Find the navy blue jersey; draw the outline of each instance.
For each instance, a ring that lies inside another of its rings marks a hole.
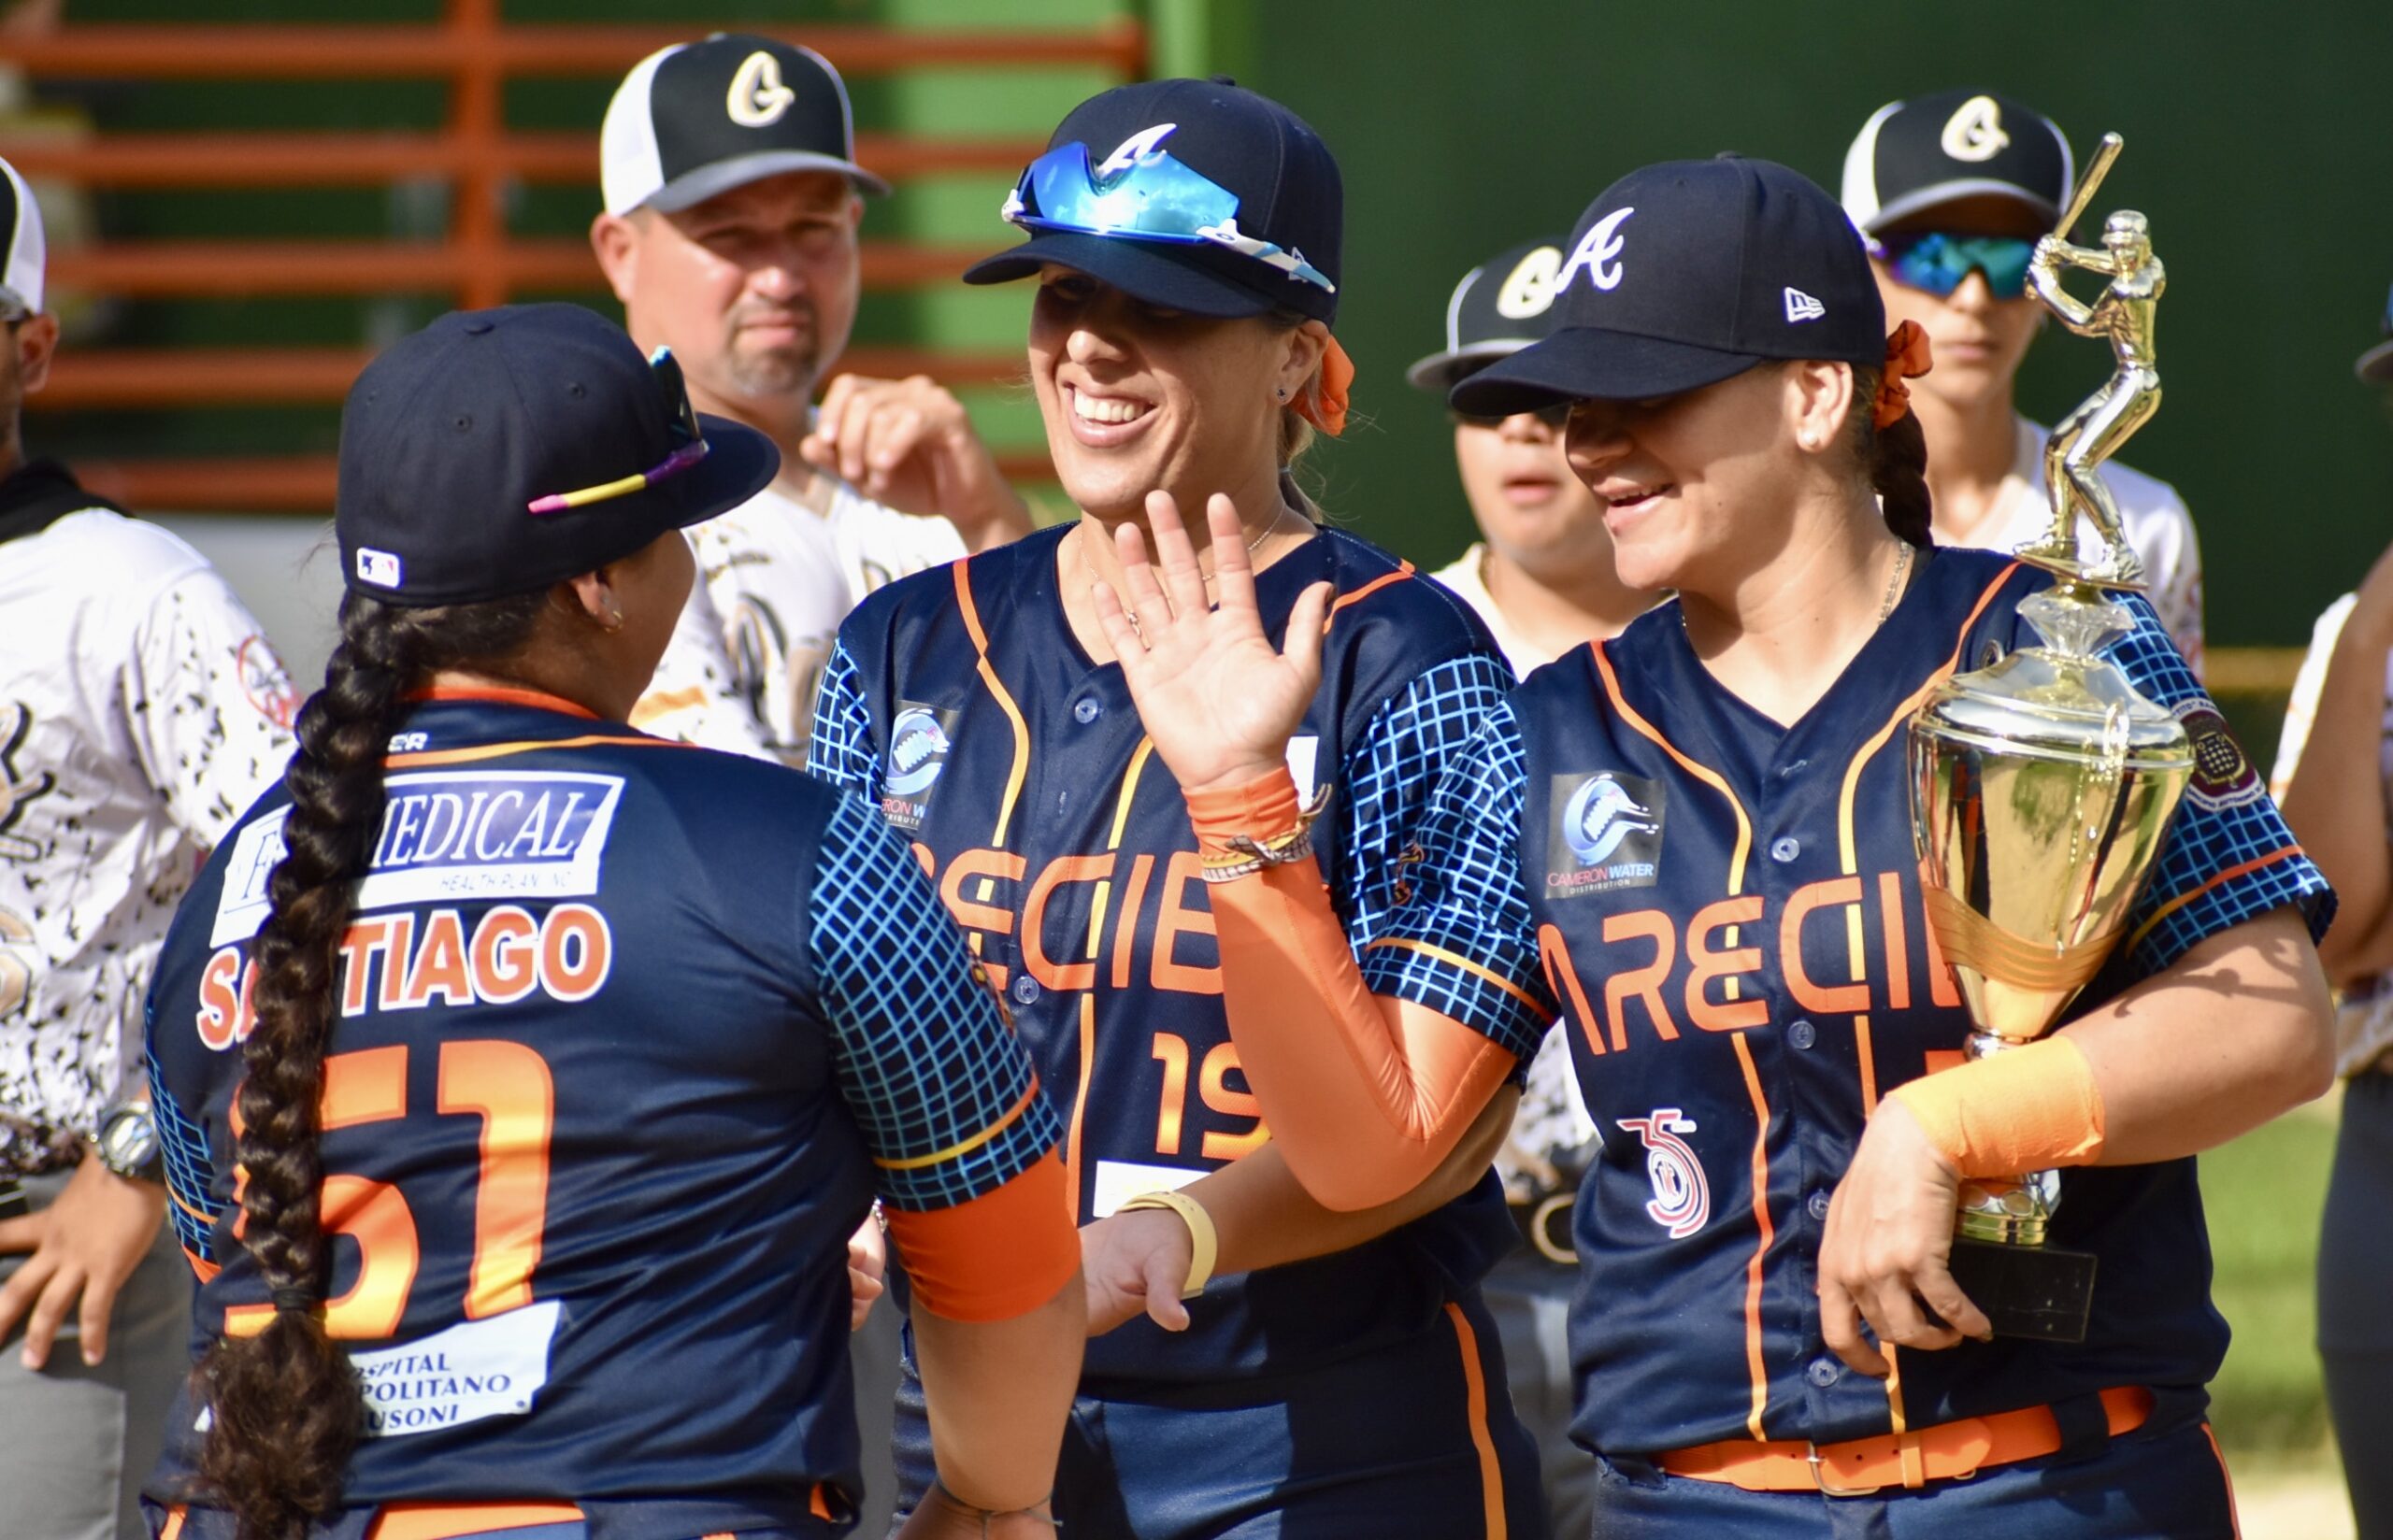
[[[927,884],[870,806],[775,765],[671,745],[531,697],[435,700],[417,708],[393,742],[386,812],[347,940],[323,1094],[324,1220],[334,1238],[327,1328],[348,1346],[364,1383],[369,1426],[348,1472],[347,1501],[551,1498],[582,1504],[597,1536],[686,1536],[842,1514],[859,1478],[848,1372],[846,1243],[877,1191],[896,1208],[941,1209],[996,1189],[1052,1149],[1061,1131]],[[194,1345],[264,1325],[267,1291],[238,1238],[231,1108],[248,1028],[252,948],[289,801],[277,787],[212,857],[167,935],[150,1005],[152,1076],[179,1236],[199,1273]],[[189,1402],[178,1407],[155,1496],[187,1494],[200,1441]]]
[[[1226,1029],[1212,917],[1182,793],[1146,737],[1118,663],[1095,664],[1072,636],[1055,580],[1058,529],[888,587],[850,616],[826,670],[812,740],[813,772],[878,800],[892,823],[906,832],[1031,1048],[1049,1095],[1066,1122],[1080,1221],[1106,1216],[1137,1193],[1182,1185],[1260,1146],[1268,1136]],[[1325,529],[1258,577],[1264,628],[1277,639],[1301,590],[1328,579],[1340,594],[1323,654],[1323,682],[1289,749],[1299,791],[1336,787],[1315,841],[1335,906],[1360,948],[1408,894],[1431,784],[1510,685],[1509,675],[1480,623],[1458,600],[1358,538]],[[1430,1329],[1455,1290],[1474,1283],[1515,1238],[1493,1178],[1453,1205],[1352,1251],[1216,1282],[1192,1303],[1189,1330],[1168,1334],[1142,1317],[1089,1343],[1085,1382],[1095,1393],[1136,1395],[1138,1386],[1293,1372]],[[1422,958],[1423,991],[1451,991],[1457,963]]]
[[[2228,1331],[2208,1300],[2209,1253],[2193,1161],[2066,1171],[2052,1242],[2099,1257],[2088,1340],[2079,1347],[2007,1340],[1899,1355],[1898,1376],[1884,1382],[1850,1371],[1819,1333],[1816,1257],[1829,1198],[1880,1096],[1956,1056],[1970,1025],[1924,918],[1911,830],[1905,723],[1936,681],[2040,639],[2015,608],[2048,578],[1995,554],[1938,550],[1893,614],[1802,720],[1782,728],[1717,687],[1692,651],[1674,603],[1530,676],[1437,794],[1418,901],[1392,930],[1430,938],[1533,984],[1544,1002],[1467,1018],[1519,1051],[1558,1014],[1604,1144],[1576,1203],[1574,1232],[1583,1276],[1571,1322],[1579,1439],[1602,1451],[1651,1454],[1729,1438],[1843,1440],[2128,1385],[2200,1385],[2217,1369]],[[2137,627],[2112,653],[2142,692],[2185,720],[2201,763],[2111,962],[2081,999],[2088,1007],[2171,963],[2196,941],[2286,904],[2304,904],[2322,931],[2331,900],[2145,602],[2128,596]]]

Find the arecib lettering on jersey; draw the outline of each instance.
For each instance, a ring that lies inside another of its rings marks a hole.
[[[1226,1027],[1212,918],[1182,793],[1148,741],[1118,666],[1094,664],[1071,639],[1054,583],[1057,529],[890,586],[851,616],[827,670],[814,731],[812,772],[880,801],[904,829],[1041,1067],[1043,1084],[1068,1125],[1068,1154],[1082,1223],[1142,1191],[1184,1185],[1269,1138]],[[1274,635],[1304,585],[1327,578],[1345,598],[1325,644],[1324,680],[1290,747],[1300,787],[1336,786],[1315,846],[1349,931],[1367,934],[1397,893],[1433,757],[1456,745],[1504,686],[1503,663],[1465,606],[1364,543],[1327,530],[1260,575],[1257,600]],[[1456,1204],[1354,1251],[1216,1282],[1190,1305],[1192,1328],[1168,1334],[1142,1318],[1090,1342],[1084,1380],[1093,1390],[1297,1369],[1426,1328],[1455,1279],[1473,1280],[1513,1241],[1493,1182]]]

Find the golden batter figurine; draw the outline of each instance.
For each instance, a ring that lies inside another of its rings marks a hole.
[[[2117,364],[2113,378],[2060,421],[2050,435],[2044,458],[2048,494],[2056,519],[2046,540],[2021,550],[2023,558],[2102,587],[2139,589],[2144,584],[2142,565],[2124,535],[2116,505],[2099,473],[2099,466],[2157,411],[2161,392],[2154,341],[2157,303],[2165,286],[2165,268],[2153,253],[2144,215],[2122,210],[2108,217],[2099,249],[2071,245],[2065,229],[2039,240],[2028,270],[2035,295],[2074,334],[2110,340]],[[2111,280],[2090,305],[2076,300],[2061,285],[2064,266],[2103,274]],[[2093,522],[2103,553],[2090,566],[2081,563],[2075,536],[2075,512],[2082,510]]]

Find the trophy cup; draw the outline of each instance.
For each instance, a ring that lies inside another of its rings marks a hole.
[[[2017,649],[1988,668],[1950,677],[1914,714],[1909,733],[1913,824],[1927,921],[1958,980],[1973,1027],[1965,1055],[1982,1059],[2041,1037],[2108,958],[2189,779],[2194,761],[2185,728],[2099,653],[2131,628],[2130,615],[2103,591],[2142,587],[2142,576],[2098,467],[2157,406],[2152,321],[2163,278],[2140,213],[2111,215],[2099,250],[2066,243],[2121,145],[2108,135],[2056,233],[2037,245],[2030,287],[2071,332],[2109,339],[2118,364],[2113,378],[2056,427],[2044,463],[2054,520],[2049,535],[2017,553],[2059,579],[2018,606],[2048,644]],[[1951,1272],[2001,1335],[2082,1342],[2090,1307],[2095,1258],[2043,1244],[2059,1194],[2057,1171],[1963,1181]],[[2104,274],[2104,293],[2085,305],[2060,288],[2062,265]],[[2093,527],[2092,551],[2082,552],[2076,532],[2081,510]]]

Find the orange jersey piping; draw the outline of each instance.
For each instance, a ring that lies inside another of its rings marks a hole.
[[[977,672],[1010,723],[1014,747],[1013,758],[991,843],[1004,847],[1010,821],[1025,780],[1031,749],[1030,736],[1024,716],[998,676],[990,658],[988,638],[979,617],[968,573],[969,561],[953,563],[953,578],[962,620],[978,653]]]

